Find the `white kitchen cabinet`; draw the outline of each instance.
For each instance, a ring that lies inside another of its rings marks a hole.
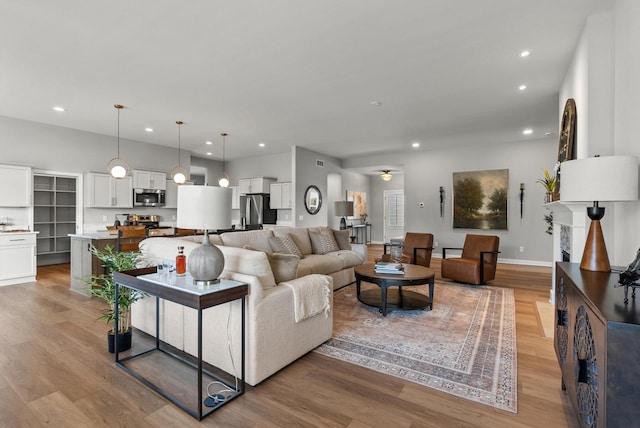
[[[232,191],[232,204],[231,208],[234,209],[240,209],[240,195],[239,191],[238,186],[233,186],[231,187]]]
[[[182,185],[177,184],[172,180],[166,179],[165,205],[163,208],[177,209],[178,188]],[[188,181],[184,183],[183,182],[182,186],[187,185],[194,185],[193,181]]]
[[[167,177],[165,173],[160,172],[137,170],[132,170],[133,182],[133,188],[138,189],[165,190],[167,189]]]
[[[291,183],[287,182],[281,183],[274,183],[270,184],[270,209],[291,209],[292,204],[291,199]]]
[[[166,179],[165,207],[163,208],[170,208],[177,209],[177,199],[178,185],[172,180]]]
[[[36,233],[32,232],[26,232],[24,233],[8,233],[0,234],[0,286],[36,281]]]
[[[8,165],[0,165],[0,206],[5,207],[27,207],[31,205],[31,168],[27,167]]]
[[[260,178],[254,178],[240,179],[239,182],[238,191],[240,195],[251,193],[270,193],[270,184],[276,182],[276,180],[272,178],[258,177]]]
[[[87,173],[85,181],[85,194],[86,206],[92,208],[133,208],[133,194],[132,177],[127,177],[119,179],[114,178],[108,174],[96,173]]]

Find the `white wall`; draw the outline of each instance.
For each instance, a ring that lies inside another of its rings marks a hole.
[[[615,113],[614,126],[614,153],[640,156],[640,56],[637,49],[640,44],[640,3],[636,0],[617,0],[614,6],[614,46],[615,58],[614,63],[614,109]],[[614,231],[613,254],[609,245],[609,253],[612,264],[626,266],[632,261],[640,245],[640,202],[618,203],[612,216],[616,226]]]
[[[542,168],[552,168],[557,158],[558,139],[556,134],[546,138],[514,143],[487,145],[476,145],[470,140],[466,146],[446,149],[412,151],[401,154],[396,153],[388,160],[394,164],[404,165],[405,231],[433,233],[438,245],[434,255],[440,255],[442,247],[461,247],[466,233],[495,234],[500,237],[501,259],[525,263],[551,265],[552,259],[552,237],[546,234],[544,199],[544,188],[535,181],[542,177]],[[452,173],[462,171],[488,170],[491,169],[509,169],[508,231],[482,231],[470,229],[452,229]],[[371,176],[371,205],[382,209],[383,189],[380,185],[380,178]],[[377,155],[344,162],[350,166],[361,167],[367,164],[380,165],[384,159]],[[374,240],[382,239],[382,218],[372,222]],[[519,191],[520,183],[525,183],[524,214],[520,219],[520,208]],[[445,189],[444,219],[439,216],[440,185]],[[390,184],[395,187],[395,175]],[[424,202],[424,208],[419,207],[419,202]],[[524,246],[524,251],[520,253],[519,248]],[[422,147],[429,146],[427,141]]]
[[[295,196],[294,209],[295,225],[304,227],[315,226],[331,226],[335,224],[335,219],[333,215],[333,200],[329,200],[328,175],[337,174],[341,175],[342,195],[347,190],[366,192],[368,197],[370,193],[368,178],[364,175],[346,171],[342,167],[341,160],[300,147],[295,145],[292,150],[294,162],[294,176],[293,185]],[[318,214],[311,215],[306,211],[304,203],[304,194],[309,185],[315,185],[320,189],[323,199],[321,208]],[[324,167],[318,167],[316,163],[317,159],[323,161]]]
[[[106,166],[109,160],[117,155],[117,143],[114,137],[5,117],[0,116],[0,142],[1,162],[7,164],[27,165],[37,169],[71,173],[106,172]],[[132,169],[137,169],[168,172],[177,162],[178,156],[177,149],[120,138],[120,154],[130,165]],[[109,225],[114,223],[116,213],[157,214],[161,216],[162,221],[170,223],[175,220],[175,209],[142,208],[128,209],[107,209],[85,208],[83,223],[90,225]],[[183,150],[181,164],[188,170],[190,166],[190,153]]]
[[[572,97],[576,99],[579,130],[576,141],[578,159],[597,155],[640,155],[638,140],[640,129],[640,107],[638,101],[640,97],[640,60],[637,49],[640,38],[640,2],[633,0],[616,0],[612,11],[592,16],[587,21],[572,63],[561,86],[559,103],[563,105],[566,98]],[[640,245],[640,202],[626,202],[605,204],[607,213],[601,221],[611,265],[629,265]]]

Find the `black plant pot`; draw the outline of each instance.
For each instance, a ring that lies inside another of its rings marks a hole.
[[[118,352],[129,350],[131,348],[132,340],[132,332],[131,330],[117,335],[118,339]],[[110,331],[108,334],[108,349],[110,353],[115,353],[115,343],[114,339],[115,335]]]

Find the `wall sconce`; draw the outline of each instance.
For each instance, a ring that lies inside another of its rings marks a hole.
[[[524,193],[525,185],[524,183],[520,183],[520,208],[521,220],[523,217],[523,205]]]
[[[440,199],[440,215],[442,219],[444,215],[444,187],[442,186],[439,187]]]

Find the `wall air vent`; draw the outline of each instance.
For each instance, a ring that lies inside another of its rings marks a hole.
[[[322,168],[324,168],[324,161],[322,160],[316,159],[316,166]]]

